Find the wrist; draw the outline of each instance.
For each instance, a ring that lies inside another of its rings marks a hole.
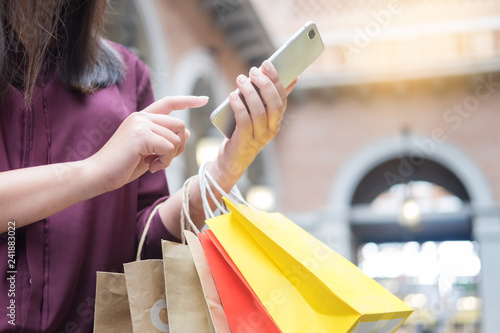
[[[104,193],[109,192],[116,189],[103,171],[92,158],[88,158],[83,160],[75,162],[72,162],[76,171],[76,177],[79,177],[82,187],[83,193],[86,197],[91,198]]]
[[[228,191],[234,186],[244,173],[246,169],[242,167],[236,163],[226,163],[218,157],[207,166],[207,170],[217,183],[226,191]]]

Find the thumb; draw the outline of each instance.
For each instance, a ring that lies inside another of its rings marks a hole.
[[[200,107],[206,104],[209,98],[206,96],[168,96],[163,98],[162,98],[148,106],[148,107],[141,111],[142,112],[157,114],[162,114],[166,115],[170,114],[173,110],[183,110],[183,109]]]

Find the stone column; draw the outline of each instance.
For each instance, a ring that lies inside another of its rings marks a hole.
[[[473,230],[475,240],[479,242],[479,246],[481,265],[481,278],[479,287],[482,300],[482,327],[481,332],[486,333],[498,333],[500,325],[500,232],[500,216],[478,216],[473,220],[474,232]]]

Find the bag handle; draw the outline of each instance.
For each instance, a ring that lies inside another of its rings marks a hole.
[[[136,261],[140,261],[142,251],[149,228],[150,228],[151,222],[154,216],[163,202],[165,202],[166,201],[162,201],[162,202],[156,205],[151,212],[149,216],[143,231],[141,237],[138,247],[136,258]]]
[[[205,162],[200,166],[198,175],[203,208],[205,215],[205,220],[215,217],[214,211],[212,210],[208,201],[207,194],[208,193],[220,212],[224,214],[228,213],[227,208],[216,199],[211,186],[212,185],[222,196],[227,198],[234,202],[242,204],[254,209],[248,202],[246,202],[241,193],[236,185],[231,189],[229,193],[225,192],[210,174],[207,169],[208,164]]]
[[[210,174],[207,169],[208,163],[204,161],[199,168],[198,177],[203,208],[205,215],[205,219],[209,219],[215,217],[215,214],[208,201],[207,194],[208,193],[220,212],[224,214],[228,213],[227,208],[217,200],[211,186],[212,185],[222,196],[227,198],[234,202],[243,204],[255,210],[244,198],[236,185],[232,188],[230,192],[226,193]],[[181,231],[186,230],[191,231],[197,235],[200,231],[196,226],[190,217],[189,200],[190,202],[190,187],[192,182],[196,176],[192,176],[185,181],[182,188],[182,204],[180,217],[181,237],[182,244],[186,244],[184,233]],[[149,216],[139,242],[138,249],[136,257],[136,261],[140,261],[140,259],[147,234],[153,218],[160,206],[165,200],[154,207]]]
[[[194,223],[190,217],[190,211],[189,207],[190,197],[190,186],[192,182],[196,176],[192,176],[186,180],[182,188],[182,204],[180,218],[181,236],[181,240],[182,244],[186,244],[185,236],[183,231],[186,230],[192,231],[197,236],[200,231]],[[186,221],[188,222],[186,225]]]
[[[182,230],[190,230],[196,234],[200,232],[199,231],[195,224],[191,221],[189,210],[189,201],[190,185],[194,177],[192,177],[186,180],[182,188],[182,204],[180,217],[181,229],[181,238],[182,244],[186,244],[185,238]],[[146,223],[139,243],[136,257],[136,261],[140,261],[142,251],[146,238],[149,229],[153,218],[159,208],[167,199],[166,199],[155,206],[151,212]],[[188,225],[186,227],[186,220],[188,221]]]

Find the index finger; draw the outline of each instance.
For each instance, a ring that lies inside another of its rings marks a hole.
[[[200,107],[204,105],[208,102],[208,96],[167,96],[153,103],[143,110],[141,112],[156,114],[162,114],[166,115],[170,114],[173,110],[183,110],[183,109]]]

